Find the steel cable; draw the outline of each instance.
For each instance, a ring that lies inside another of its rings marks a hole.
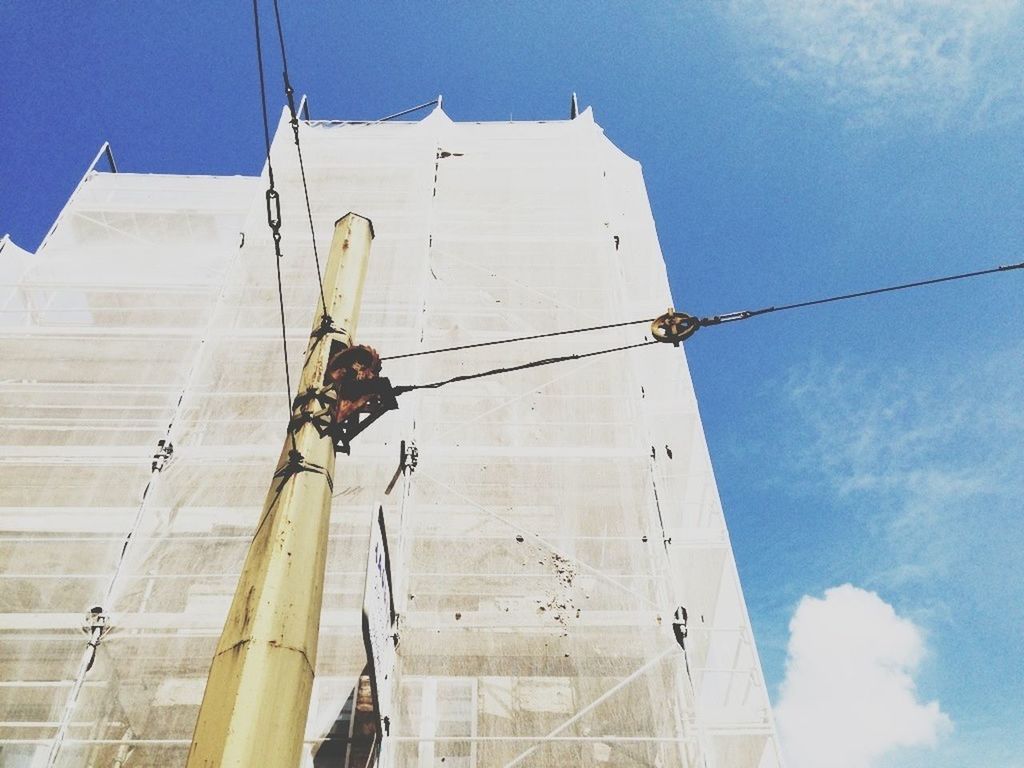
[[[275,187],[271,156],[271,148],[262,47],[259,17],[258,0],[252,0],[255,32],[264,137],[268,174],[268,188],[266,193],[268,220],[274,243],[276,273],[280,315],[283,352],[289,419],[292,411],[292,393],[288,360],[287,333],[281,266],[280,202]]]
[[[795,303],[697,318],[697,323],[704,327],[747,319],[765,314],[841,301],[850,299],[919,287],[1019,269],[1024,269],[1024,262],[1015,264],[998,266],[993,268],[935,278]],[[656,318],[643,319],[535,334],[525,336],[432,349],[380,357],[381,361],[395,360],[526,341],[614,328],[653,322]]]
[[[295,143],[311,238],[316,272],[322,307],[326,314],[327,309],[321,265],[319,257],[314,223],[311,209],[311,205],[299,133],[299,121],[294,100],[294,90],[291,84],[287,60],[286,48],[278,0],[273,0],[277,32],[282,60],[283,76],[285,91]]]
[[[507,373],[564,362],[583,359],[616,352],[662,343],[654,340],[585,353],[560,356],[474,373],[455,376],[450,378],[425,384],[407,385],[395,387],[393,391],[396,396],[411,391],[426,389],[436,389],[452,383],[472,380]]]
[[[448,347],[381,357],[381,361],[395,360],[433,354],[526,341],[552,337],[621,327],[652,322],[653,318],[621,322],[568,330],[543,333],[513,338]]]
[[[784,305],[698,318],[689,318],[700,327],[704,327],[742,320],[765,314],[924,286],[1024,268],[1024,262],[992,268],[863,291]],[[453,383],[487,377],[558,363],[663,343],[658,339],[586,353],[560,356],[469,374],[460,375],[430,383],[395,387],[393,391],[396,396],[406,392],[424,389],[435,389]],[[634,325],[653,321],[645,319],[552,332],[500,340],[448,347],[380,358],[385,361],[538,339]]]
[[[767,307],[755,310],[749,310],[701,318],[700,325],[706,326],[742,320],[765,314],[819,305],[851,299],[931,285],[1024,268],[1024,262],[1014,264],[1004,265],[991,268],[890,286],[784,305]]]

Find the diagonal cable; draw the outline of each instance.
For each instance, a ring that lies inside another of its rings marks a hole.
[[[474,343],[443,348],[381,357],[382,362],[386,361],[454,351],[546,338],[622,327],[652,322],[653,318],[599,325],[569,330],[542,333],[508,339]]]
[[[287,60],[286,48],[278,0],[273,0],[276,26],[282,61],[284,86],[290,117],[290,124],[292,128],[296,149],[313,251],[316,273],[320,295],[321,305],[325,312],[327,307],[323,283],[323,274],[318,252],[318,248],[304,163],[299,134],[299,122],[294,99],[294,90],[291,84]]]
[[[840,295],[777,306],[771,306],[755,310],[748,310],[700,318],[700,326],[708,326],[731,322],[771,313],[820,305],[879,294],[904,290],[1015,270],[1024,268],[1024,262],[1014,264],[997,266],[993,268],[928,279]]]
[[[426,102],[410,108],[383,117],[371,122],[365,123],[367,125],[373,125],[401,117],[428,107],[437,105],[440,103],[438,99],[434,99],[434,100]]]
[[[819,305],[885,293],[893,292],[1020,269],[1024,269],[1024,262],[918,281],[789,304],[689,319],[701,327],[716,325],[747,319],[766,314]],[[439,348],[382,357],[382,361],[401,359],[539,339],[615,328],[653,322],[652,318],[643,319],[549,332],[505,339]],[[538,364],[546,364],[545,360]]]
[[[454,383],[482,378],[538,367],[581,359],[658,344],[662,342],[654,340],[616,347],[585,353],[565,355],[469,374],[458,375],[447,379],[424,384],[397,386],[392,391],[396,396],[411,391],[426,389],[436,389]]]

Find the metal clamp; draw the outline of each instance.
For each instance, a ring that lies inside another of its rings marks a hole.
[[[83,631],[89,634],[95,634],[96,629],[101,633],[106,629],[108,617],[101,606],[93,606],[85,617],[83,623]]]
[[[274,474],[274,479],[281,478],[281,487],[293,476],[303,472],[310,472],[321,475],[325,478],[329,488],[333,493],[333,478],[326,468],[320,465],[307,462],[304,456],[293,447],[289,452],[286,462]]]
[[[89,636],[84,659],[84,672],[89,672],[95,663],[97,651],[102,637],[108,629],[108,617],[101,606],[94,606],[86,616],[82,628]]]

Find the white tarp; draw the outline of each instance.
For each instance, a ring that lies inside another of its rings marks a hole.
[[[394,476],[402,440],[419,447],[419,463],[384,497],[401,639],[395,671],[391,736],[396,766],[689,766],[769,768],[778,764],[771,717],[684,356],[667,344],[404,394],[399,407],[364,432],[338,463],[315,686],[307,731],[307,767],[345,764],[356,682],[366,660],[360,630],[369,508]],[[82,184],[41,249],[3,279],[0,333],[0,765],[76,766],[170,766],[184,762],[210,660],[283,438],[287,416],[274,264],[260,179],[94,173]],[[302,140],[320,256],[326,254],[335,220],[349,209],[372,219],[376,231],[358,338],[388,355],[654,316],[673,304],[639,166],[616,149],[586,111],[575,120],[540,123],[453,123],[439,109],[418,123],[303,123]],[[294,380],[318,295],[291,130],[283,122],[272,150],[284,211],[282,275]],[[384,374],[400,385],[643,341],[648,329],[639,326],[385,362]],[[86,642],[82,618],[95,605],[110,617],[90,671],[78,674]],[[671,629],[673,611],[689,609],[688,667]],[[159,470],[152,465],[161,439],[175,449]]]

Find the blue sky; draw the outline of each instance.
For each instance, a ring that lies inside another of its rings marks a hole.
[[[739,0],[710,3],[448,3],[300,4],[282,0],[294,86],[309,95],[314,116],[355,119],[378,117],[443,94],[453,120],[563,118],[574,89],[615,143],[642,163],[678,306],[699,315],[727,312],[1024,260],[1024,8],[1021,0],[831,0]],[[752,620],[794,768],[816,765],[824,745],[795,719],[809,700],[841,729],[825,736],[849,766],[1020,766],[1024,729],[1024,646],[1023,525],[1024,273],[1017,273],[767,317],[703,331],[686,345]],[[147,172],[257,174],[262,163],[250,4],[44,4],[9,1],[0,12],[6,39],[0,49],[0,229],[29,250],[36,246],[103,140],[110,140],[122,169]],[[866,629],[873,654],[861,659],[870,690],[837,678],[823,691],[811,684],[844,663],[828,633],[847,625]],[[272,60],[273,103],[280,106],[278,68]]]

